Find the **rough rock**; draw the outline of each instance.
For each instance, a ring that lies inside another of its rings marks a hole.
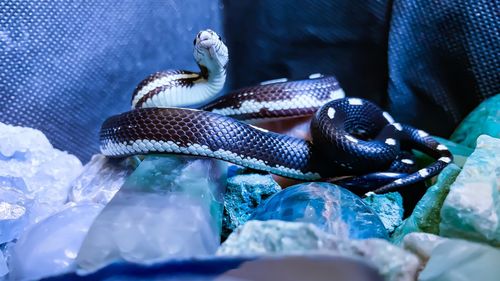
[[[222,227],[222,237],[225,238],[235,229],[247,221],[256,207],[262,203],[265,199],[281,190],[281,188],[273,179],[271,175],[267,174],[239,174],[228,178],[227,183],[226,192],[224,196],[224,215]]]
[[[371,193],[366,197],[363,200],[367,205],[373,209],[375,213],[379,216],[382,222],[389,233],[392,233],[402,222],[403,215],[404,211],[403,206],[403,200],[402,196],[398,193],[392,192],[394,193],[381,194],[377,194]]]
[[[147,156],[130,176],[92,225],[79,253],[77,259],[78,268],[84,272],[95,270],[112,262],[122,260],[138,263],[150,264],[170,259],[209,255],[214,253],[219,245],[223,206],[222,201],[227,167],[223,161],[183,156],[166,155],[162,157],[156,156]]]
[[[450,191],[444,202],[441,212],[440,235],[450,237],[462,238],[489,243],[495,246],[500,246],[500,197],[499,193],[500,185],[500,139],[493,138],[482,134],[477,141],[477,146],[474,152],[467,160],[462,170],[450,188]]]
[[[275,194],[269,198],[255,210],[250,219],[257,220],[276,220],[304,222],[312,223],[324,231],[342,238],[352,238],[356,239],[371,238],[379,238],[388,239],[387,231],[384,226],[378,215],[357,196],[351,192],[343,188],[333,184],[316,182],[295,185],[287,188]]]
[[[412,213],[395,231],[390,239],[396,244],[400,244],[405,235],[412,232],[423,232],[437,234],[439,233],[440,213],[441,208],[451,186],[460,172],[460,168],[454,164],[450,164],[438,175],[436,183],[429,187],[425,194],[417,204]]]
[[[386,280],[416,280],[416,273],[419,266],[419,259],[414,255],[381,239],[350,240],[337,237],[324,232],[312,224],[300,222],[287,222],[275,220],[267,221],[249,221],[230,235],[217,252],[218,256],[235,255],[258,255],[281,254],[298,254],[303,255],[320,253],[361,258],[373,263]]]

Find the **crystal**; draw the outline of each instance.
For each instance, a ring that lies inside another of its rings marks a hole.
[[[273,179],[271,175],[267,174],[239,174],[228,178],[227,183],[226,192],[224,196],[224,213],[222,233],[223,238],[225,238],[236,228],[246,222],[256,207],[262,203],[265,199],[281,190],[281,188]]]
[[[372,193],[363,200],[380,218],[385,227],[389,233],[392,233],[402,222],[403,215],[404,211],[403,204],[403,198],[399,193],[393,192],[392,193],[380,194],[376,194]]]
[[[69,183],[78,176],[82,168],[81,162],[74,156],[56,149],[54,149],[42,132],[34,129],[7,125],[0,123],[0,176],[5,177],[13,177],[22,178],[29,193],[34,196],[36,201],[47,204],[56,204],[63,205],[67,199],[69,187]]]
[[[404,244],[405,248],[415,251],[422,259],[426,264],[419,276],[418,281],[444,281],[467,280],[496,281],[500,275],[500,267],[497,265],[500,260],[500,250],[483,244],[457,239],[448,239],[429,234],[421,233],[413,233],[406,236],[404,240]]]
[[[11,241],[17,238],[20,233],[30,225],[40,221],[61,208],[66,202],[70,183],[81,171],[82,164],[76,157],[53,148],[47,138],[39,131],[31,128],[17,127],[0,123],[0,237],[0,243]]]
[[[77,205],[70,203],[61,210],[36,224],[31,227],[20,236],[17,242],[8,248],[8,253],[10,254],[9,265],[10,272],[9,277],[12,280],[17,280],[26,279],[31,280],[41,278],[74,270],[75,266],[74,261],[84,238],[91,224],[102,208],[100,204],[89,204]]]
[[[495,246],[500,246],[500,156],[500,140],[486,135],[481,135],[477,140],[477,147],[467,160],[462,170],[450,188],[450,191],[444,202],[441,212],[440,235],[450,237],[463,238],[488,243]]]
[[[223,161],[183,156],[167,155],[162,157],[156,156],[149,156],[145,158],[107,205],[91,227],[77,258],[77,263],[81,272],[90,272],[118,260],[149,264],[174,258],[182,258],[209,255],[214,253],[219,245],[223,206],[222,202],[227,166]]]
[[[400,244],[405,235],[412,232],[423,232],[437,234],[439,233],[440,213],[443,203],[450,189],[450,187],[457,177],[460,172],[460,168],[453,163],[449,165],[438,175],[436,183],[429,187],[424,195],[415,207],[411,215],[404,220],[403,224],[396,229],[391,238],[393,243]]]
[[[385,280],[397,281],[408,280],[415,280],[417,271],[420,266],[419,259],[413,254],[391,244],[385,240],[379,239],[350,240],[326,233],[311,223],[297,222],[288,222],[276,220],[256,221],[252,220],[240,227],[230,235],[217,252],[218,256],[250,256],[271,254],[308,255],[312,254],[337,255],[364,259],[372,263],[384,277]]]
[[[9,273],[9,271],[3,251],[0,250],[0,279],[3,279],[1,278]]]
[[[304,222],[310,222],[317,226],[322,230],[342,238],[353,238],[357,239],[370,238],[388,238],[387,231],[380,219],[371,208],[370,208],[357,196],[351,192],[343,188],[333,184],[317,182],[299,184],[287,188],[273,195],[255,210],[250,219],[255,220],[276,220]]]
[[[454,132],[450,138],[454,142],[473,148],[476,147],[476,141],[479,136],[483,134],[491,136],[491,137],[500,138],[500,93],[484,101],[471,112],[462,122]]]
[[[82,172],[71,184],[71,190],[69,196],[69,200],[75,202],[93,202],[103,204],[107,204],[121,187],[128,176],[132,173],[133,169],[132,165],[126,160],[114,159],[108,158],[100,154],[96,154],[91,158],[90,162],[85,165]]]
[[[434,234],[419,232],[412,232],[403,237],[401,242],[401,246],[407,250],[412,252],[418,256],[424,264],[428,261],[430,257],[432,252],[437,246],[439,244],[443,242],[447,239]]]
[[[16,239],[19,235],[30,223],[30,218],[28,210],[33,206],[33,201],[22,192],[22,188],[18,189],[19,183],[15,184],[19,179],[22,183],[22,179],[18,178],[13,178],[9,179],[0,177],[0,244],[2,244]]]

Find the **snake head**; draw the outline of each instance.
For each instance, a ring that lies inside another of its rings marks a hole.
[[[229,59],[228,53],[228,49],[222,41],[219,35],[213,31],[209,29],[199,32],[194,40],[194,56],[196,61],[199,65],[204,67],[209,70],[216,70],[225,69]]]

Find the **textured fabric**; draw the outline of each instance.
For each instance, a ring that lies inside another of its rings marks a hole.
[[[42,130],[56,147],[73,153],[86,162],[93,153],[98,152],[98,132],[100,125],[106,117],[130,109],[130,99],[135,86],[144,78],[155,71],[173,68],[198,70],[191,53],[192,40],[198,31],[207,28],[221,30],[221,20],[219,4],[216,0],[206,1],[189,0],[185,1],[127,1],[117,0],[95,1],[25,1],[7,0],[0,3],[0,122],[33,127]]]
[[[237,1],[225,0],[225,26],[232,57],[230,76],[233,88],[250,85],[260,81],[278,77],[303,78],[310,73],[319,72],[336,75],[347,95],[368,98],[389,110],[399,121],[419,127],[437,135],[448,136],[463,117],[485,98],[500,92],[500,51],[499,10],[498,1],[484,0],[386,0],[376,1],[354,0],[311,0]]]
[[[443,136],[449,135],[462,119],[483,100],[490,96],[500,93],[500,7],[497,1],[485,0],[396,0],[394,4],[389,35],[389,72],[390,80],[388,90],[391,112],[402,121]]]
[[[336,75],[348,95],[368,98],[389,110],[396,119],[446,137],[465,115],[488,96],[500,93],[500,41],[498,1],[484,0],[380,0],[376,1],[354,0],[239,0],[185,0],[147,1],[91,0],[31,1],[7,0],[0,3],[0,122],[33,127],[42,130],[56,147],[75,154],[85,161],[98,150],[97,132],[102,121],[109,116],[129,109],[131,93],[139,81],[154,71],[173,68],[196,70],[191,48],[193,37],[199,29],[210,28],[221,32],[223,22],[231,59],[228,75],[229,88],[237,88],[280,77],[301,78],[316,72]]]

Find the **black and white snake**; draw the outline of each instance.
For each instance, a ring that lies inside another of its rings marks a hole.
[[[288,82],[279,80],[267,82],[257,86],[242,89],[223,96],[206,105],[198,107],[202,110],[183,108],[205,103],[215,98],[224,85],[228,60],[228,50],[215,32],[207,30],[199,32],[194,41],[194,57],[201,69],[200,73],[176,70],[156,73],[142,81],[133,94],[131,111],[108,118],[103,124],[100,133],[100,146],[103,154],[113,157],[121,157],[138,154],[161,153],[172,153],[216,158],[254,169],[265,171],[286,177],[309,181],[326,179],[349,175],[357,175],[374,183],[367,191],[371,189],[378,193],[393,191],[399,188],[434,176],[453,160],[448,149],[424,132],[395,122],[392,117],[371,102],[357,98],[346,98],[336,79],[330,76],[313,75],[306,80]],[[238,120],[287,117],[314,115],[311,124],[312,141],[297,138],[268,131]],[[416,166],[408,151],[416,148],[438,159],[428,167],[415,171]],[[406,175],[399,178],[393,175]]]

